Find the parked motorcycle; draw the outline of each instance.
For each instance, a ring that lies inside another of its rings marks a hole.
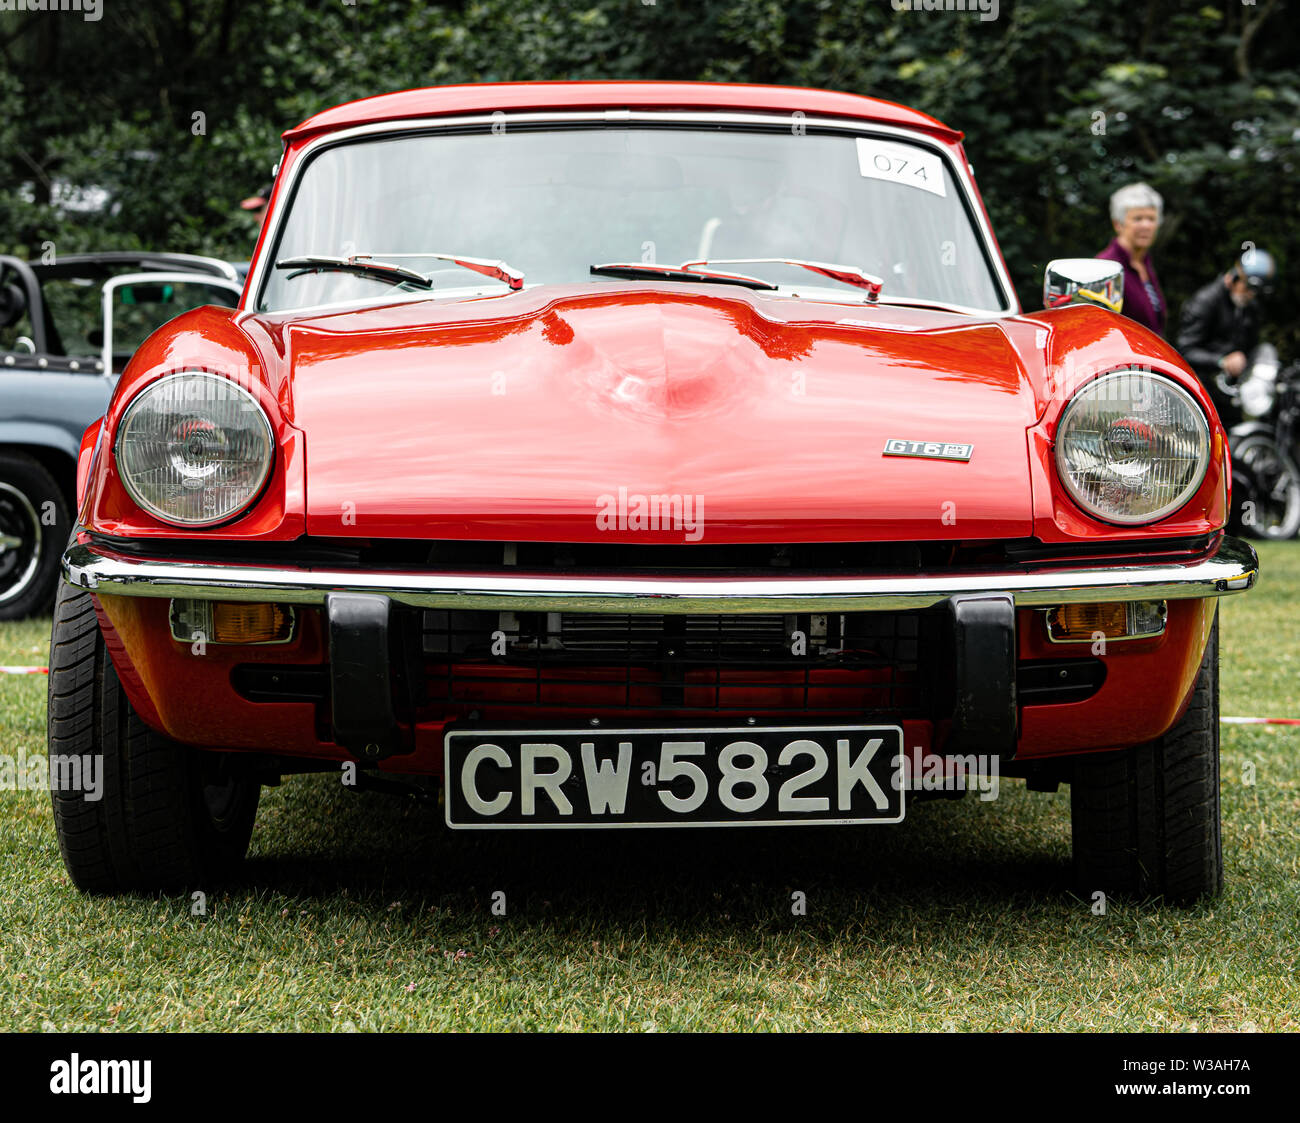
[[[1241,420],[1231,426],[1228,437],[1232,472],[1232,510],[1229,522],[1231,532],[1277,540],[1293,538],[1300,532],[1300,469],[1296,462],[1297,439],[1300,435],[1300,362],[1282,369],[1274,346],[1264,343],[1255,348],[1243,376],[1234,384],[1221,372],[1216,377],[1218,387],[1240,412]]]

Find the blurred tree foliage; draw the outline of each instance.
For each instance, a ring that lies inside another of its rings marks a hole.
[[[102,0],[100,21],[72,12],[0,12],[0,250],[35,256],[50,241],[62,252],[142,246],[246,258],[256,223],[236,203],[269,179],[283,129],[329,105],[395,89],[461,82],[558,79],[647,78],[758,82],[835,88],[906,103],[964,130],[984,197],[1024,305],[1036,307],[1043,265],[1053,256],[1092,255],[1110,240],[1107,196],[1122,183],[1145,179],[1165,196],[1167,210],[1155,257],[1173,306],[1226,266],[1247,238],[1275,252],[1284,275],[1267,317],[1284,354],[1300,357],[1300,220],[1300,22],[1276,0],[1001,0],[996,20],[981,20],[979,12],[897,11],[890,0],[470,0],[438,4],[395,0],[271,0],[253,5],[230,0]]]

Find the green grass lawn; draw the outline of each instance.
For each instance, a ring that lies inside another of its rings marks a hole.
[[[188,897],[89,899],[72,889],[59,857],[46,793],[0,792],[0,1030],[201,1029],[405,1030],[452,1029],[1297,1030],[1300,1022],[1296,965],[1300,934],[1300,727],[1223,727],[1225,895],[1192,910],[1113,902],[1103,917],[1069,891],[1069,793],[1032,793],[1010,780],[994,805],[972,799],[914,805],[897,828],[541,836],[448,834],[436,813],[383,795],[345,792],[333,776],[298,777],[264,793],[244,884],[209,896],[206,916],[192,916]],[[1225,601],[1220,615],[1223,713],[1298,716],[1300,543],[1265,545],[1258,589]],[[0,752],[44,752],[46,679],[0,676]],[[0,664],[45,663],[49,621],[0,625]],[[806,894],[807,916],[791,915],[794,891]],[[507,916],[492,915],[492,893],[505,892]]]

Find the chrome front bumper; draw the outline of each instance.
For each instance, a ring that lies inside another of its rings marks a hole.
[[[374,594],[410,607],[477,610],[593,612],[666,614],[815,613],[912,610],[932,607],[959,597],[1009,596],[1017,607],[1042,607],[1070,603],[1216,598],[1252,588],[1258,577],[1258,557],[1247,543],[1224,536],[1213,556],[1186,563],[1161,562],[1148,565],[1026,566],[985,572],[948,572],[940,570],[911,574],[814,577],[601,577],[538,573],[502,574],[341,570],[203,563],[133,557],[98,546],[74,543],[63,556],[63,578],[75,587],[109,595],[324,605],[330,593]]]

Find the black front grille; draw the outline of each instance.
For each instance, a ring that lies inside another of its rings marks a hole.
[[[666,615],[420,611],[393,606],[389,635],[394,708],[401,721],[439,722],[476,715],[483,720],[528,720],[541,709],[583,718],[614,712],[631,716],[672,711],[686,715],[765,716],[943,720],[952,717],[954,700],[954,649],[950,614],[943,608],[915,612],[808,615]],[[329,728],[330,666],[256,663],[234,667],[231,682],[241,697],[260,703],[317,702],[323,728]],[[1018,703],[1038,706],[1076,703],[1094,696],[1106,681],[1106,667],[1099,658],[1075,657],[1017,661]]]
[[[930,716],[941,686],[944,614],[929,612],[836,614],[676,615],[454,611],[430,610],[403,614],[414,706],[420,711],[477,710],[482,717],[508,717],[510,711],[544,709],[588,713],[610,710],[729,714],[813,713],[858,716]]]

